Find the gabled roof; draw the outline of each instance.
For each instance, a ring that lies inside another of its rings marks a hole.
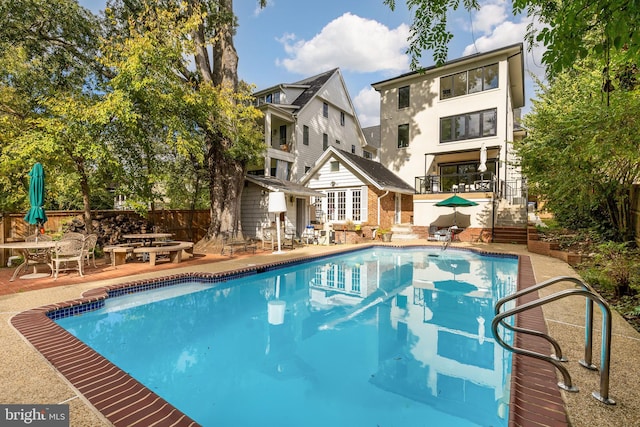
[[[333,155],[362,177],[368,184],[385,191],[391,191],[406,194],[414,194],[415,190],[396,175],[377,161],[370,160],[352,153],[330,146],[317,161],[313,168],[310,169],[301,180],[301,184],[307,184],[311,178]]]
[[[381,135],[380,124],[375,126],[368,127],[362,129],[364,135],[366,140],[367,144],[373,148],[379,149],[381,146]]]
[[[314,97],[316,93],[320,90],[333,74],[339,71],[337,68],[334,69],[315,76],[297,82],[293,85],[307,86],[303,93],[296,98],[292,103],[292,104],[300,107],[301,108]]]
[[[273,177],[250,175],[245,175],[246,180],[264,188],[270,191],[282,191],[286,194],[297,196],[307,196],[324,197],[324,194],[306,187],[298,183],[283,180]]]

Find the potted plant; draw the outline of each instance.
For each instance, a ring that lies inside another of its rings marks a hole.
[[[379,235],[383,242],[391,242],[392,234],[393,234],[391,230],[383,228],[379,228],[375,234]]]

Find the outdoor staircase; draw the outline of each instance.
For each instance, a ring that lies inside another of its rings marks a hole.
[[[391,241],[402,241],[419,239],[418,235],[413,233],[411,224],[397,224],[392,226],[391,231],[393,232]]]
[[[522,244],[527,244],[527,228],[515,227],[494,227],[493,232],[493,243],[499,243]]]
[[[527,229],[528,219],[526,205],[516,204],[510,204],[505,201],[501,201],[498,207],[495,225],[493,231],[493,243],[504,243],[527,244]]]

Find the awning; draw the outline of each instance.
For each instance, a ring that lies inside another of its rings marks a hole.
[[[311,189],[295,182],[287,181],[272,177],[252,175],[246,175],[245,179],[250,182],[262,187],[270,191],[281,191],[288,195],[304,197],[325,197],[325,194]]]

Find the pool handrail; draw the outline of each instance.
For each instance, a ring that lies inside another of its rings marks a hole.
[[[602,329],[601,361],[600,378],[600,390],[592,392],[592,396],[600,402],[610,405],[615,405],[615,401],[609,398],[610,351],[611,345],[611,311],[606,301],[598,294],[588,289],[568,289],[534,300],[500,313],[495,316],[492,322],[492,331],[497,343],[504,348],[517,354],[528,356],[551,363],[563,375],[563,382],[559,382],[558,386],[566,391],[577,392],[578,388],[573,386],[569,372],[558,360],[534,351],[513,346],[505,342],[498,332],[498,327],[506,318],[522,312],[568,296],[576,295],[583,296],[593,303],[595,301],[600,307],[603,314]]]
[[[569,276],[559,276],[539,283],[504,297],[497,301],[495,305],[495,315],[497,315],[504,304],[519,297],[544,288],[564,281],[571,282],[591,292],[596,293],[594,289],[587,283],[578,278]],[[590,370],[597,370],[597,368],[592,362],[593,330],[593,301],[587,298],[586,302],[585,323],[585,355],[584,359],[579,361],[581,365]],[[560,345],[550,336],[541,332],[517,327],[513,326],[508,323],[503,321],[502,326],[515,332],[521,332],[540,337],[548,341],[554,348],[555,354],[550,355],[563,363],[568,360],[563,356]]]

